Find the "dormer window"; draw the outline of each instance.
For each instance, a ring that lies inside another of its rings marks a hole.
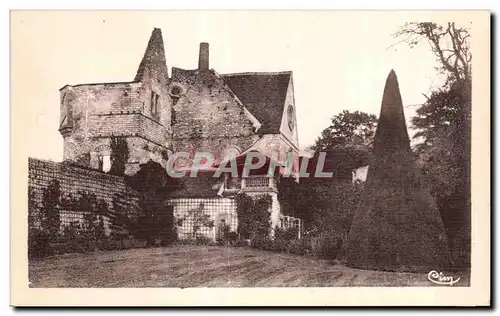
[[[156,93],[153,90],[151,93],[150,112],[152,117],[156,119],[158,119],[158,115],[159,113],[158,109],[159,101],[160,96]]]

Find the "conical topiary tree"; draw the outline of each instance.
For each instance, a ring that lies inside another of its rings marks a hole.
[[[347,260],[348,266],[365,269],[399,271],[429,271],[448,266],[449,257],[445,231],[440,215],[427,187],[423,184],[417,170],[414,166],[398,83],[395,72],[391,71],[387,79],[383,96],[380,115],[374,141],[374,146],[362,200],[354,218],[349,235]]]

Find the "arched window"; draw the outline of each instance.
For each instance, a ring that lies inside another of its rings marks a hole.
[[[111,149],[109,145],[107,144],[103,144],[98,146],[93,150],[95,153],[96,158],[97,156],[97,165],[96,167],[94,161],[94,168],[97,167],[98,170],[106,172],[110,171],[111,165],[110,157],[111,153]]]
[[[98,157],[98,162],[99,164],[98,169],[101,171],[107,172],[110,170],[111,166],[110,155],[108,154],[99,154]]]

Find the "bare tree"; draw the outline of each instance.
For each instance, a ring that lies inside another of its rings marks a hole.
[[[450,74],[454,80],[461,83],[470,84],[471,78],[471,67],[472,55],[470,49],[470,34],[468,29],[456,26],[455,22],[449,22],[445,26],[430,22],[408,22],[403,25],[400,30],[393,34],[394,37],[401,39],[397,44],[402,43],[407,43],[412,47],[418,44],[422,39],[427,40],[440,65],[441,70]]]

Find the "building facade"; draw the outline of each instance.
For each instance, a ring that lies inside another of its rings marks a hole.
[[[291,150],[298,154],[298,144],[292,72],[252,72],[229,74],[219,74],[209,67],[209,47],[207,43],[200,43],[199,68],[192,70],[173,68],[169,76],[161,30],[154,29],[134,80],[128,82],[67,85],[60,89],[61,101],[59,130],[64,140],[64,160],[73,161],[91,168],[106,168],[111,150],[110,141],[112,136],[122,136],[126,138],[130,154],[125,173],[131,175],[137,172],[139,164],[152,160],[166,167],[167,158],[175,152],[187,152],[194,156],[195,151],[210,152],[218,163],[227,156],[256,149],[265,154],[278,154],[280,160]],[[186,167],[191,159],[178,159],[175,168]]]
[[[209,152],[214,158],[214,164],[218,164],[229,156],[241,156],[253,150],[283,162],[290,151],[298,157],[299,151],[292,72],[247,72],[227,74],[219,74],[209,66],[209,43],[200,43],[198,69],[189,70],[173,67],[169,76],[161,30],[154,28],[143,57],[133,81],[127,82],[66,85],[60,89],[61,100],[59,129],[64,141],[64,161],[105,172],[110,167],[111,139],[118,136],[126,139],[129,152],[125,173],[131,176],[138,171],[140,164],[153,160],[167,169],[167,159],[177,152],[189,153],[189,157],[175,159],[174,169],[180,170],[189,168],[196,151]],[[271,217],[272,227],[280,227],[296,220],[283,217],[277,197],[276,177],[269,177],[264,174],[243,179],[233,179],[230,185],[225,178],[206,181],[200,178],[186,180],[184,189],[173,196],[171,202],[176,218],[183,218],[194,208],[208,212],[216,227],[207,230],[206,235],[214,239],[217,224],[221,221],[230,225],[234,231],[237,227],[234,196],[240,191],[252,196],[268,194],[272,197]],[[190,231],[188,226],[179,229],[179,237],[190,236]]]

